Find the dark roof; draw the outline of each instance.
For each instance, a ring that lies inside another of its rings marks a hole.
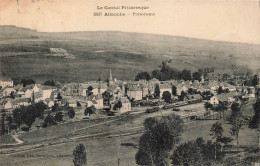
[[[196,94],[192,95],[186,95],[186,97],[190,100],[196,99],[199,100],[203,98],[200,94]]]
[[[218,100],[224,102],[224,101],[228,101],[229,98],[232,97],[236,96],[236,93],[229,92],[231,93],[224,93],[217,95],[216,96]]]

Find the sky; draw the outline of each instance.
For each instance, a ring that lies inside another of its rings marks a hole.
[[[14,26],[29,28],[44,32],[90,31],[118,31],[162,34],[189,37],[212,40],[238,42],[260,44],[260,4],[259,0],[0,0],[0,25],[16,25]],[[133,6],[149,6],[149,10],[136,10],[136,12],[147,12],[156,14],[152,17],[132,17],[134,16],[118,17],[92,16],[94,12],[125,12],[132,14],[133,10],[97,10],[97,6],[124,6],[122,5]]]

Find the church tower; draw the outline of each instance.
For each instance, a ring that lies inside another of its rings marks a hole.
[[[113,81],[111,69],[110,70],[109,83],[109,85],[112,85],[114,82]]]

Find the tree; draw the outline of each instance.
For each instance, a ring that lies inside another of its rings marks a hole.
[[[86,115],[92,116],[90,115],[95,114],[96,108],[92,105],[91,107],[87,107],[84,112],[85,115],[88,116]]]
[[[221,145],[217,142],[208,141],[204,143],[203,143],[201,147],[201,153],[203,154],[203,158],[205,161],[220,160],[224,157],[224,153],[221,150]]]
[[[252,86],[257,86],[259,82],[258,80],[258,76],[256,75],[254,75],[252,81]]]
[[[48,107],[45,103],[41,102],[39,102],[35,104],[34,107],[34,113],[36,117],[37,118],[42,117],[44,113],[44,112]]]
[[[92,89],[93,91],[93,87],[91,86],[89,86],[86,91],[86,95],[89,96],[93,94]]]
[[[177,95],[177,90],[176,86],[173,85],[172,88],[172,95],[175,96]]]
[[[8,135],[9,133],[10,127],[13,121],[13,118],[11,116],[7,116],[6,120],[8,121]]]
[[[217,94],[220,94],[226,92],[224,91],[222,86],[219,86],[217,90]]]
[[[146,80],[150,80],[151,78],[150,74],[147,72],[141,72],[137,74],[135,78],[135,81],[138,81],[143,79]]]
[[[158,84],[156,84],[155,89],[154,96],[158,98],[160,97],[160,88]]]
[[[224,73],[222,77],[224,82],[225,81],[231,76],[229,74],[225,73]]]
[[[54,117],[49,114],[48,114],[44,120],[43,127],[48,127],[49,126],[56,125],[57,124]]]
[[[61,101],[62,99],[62,95],[61,97],[60,91],[57,95],[57,100]]]
[[[164,99],[166,103],[170,103],[171,101],[171,93],[168,91],[164,91],[162,95],[162,99]]]
[[[55,84],[53,80],[51,81],[49,80],[45,82],[44,85],[47,86],[55,86]]]
[[[75,115],[75,110],[74,112],[73,108],[71,108],[68,110],[68,114],[69,118],[73,119]]]
[[[212,125],[210,132],[210,136],[212,136],[212,139],[217,143],[221,144],[221,143],[225,145],[230,142],[232,141],[232,139],[228,137],[223,136],[224,129],[223,128],[221,123],[217,122],[216,123]],[[217,158],[217,144],[215,144],[215,161]],[[222,151],[222,144],[221,146],[221,153]]]
[[[204,107],[208,112],[208,108],[209,109],[213,108],[213,105],[208,102],[206,102],[204,103]]]
[[[152,73],[152,78],[155,78],[161,81],[164,81],[165,80],[165,76],[164,75],[161,71],[157,70],[153,70]]]
[[[220,112],[220,119],[221,117],[221,112],[222,114],[224,119],[224,114],[227,109],[228,109],[226,105],[223,103],[221,101],[217,107],[215,107],[215,110],[218,112]]]
[[[198,72],[194,72],[192,76],[193,80],[196,80],[201,81],[201,77],[202,75]]]
[[[253,129],[256,129],[260,127],[259,124],[260,126],[260,100],[259,98],[253,106],[254,108],[254,113],[255,113],[251,120],[250,119],[249,127]]]
[[[186,81],[189,80],[191,80],[191,71],[186,69],[185,69],[183,70],[182,70],[181,74],[181,78]]]
[[[173,114],[173,115],[164,116],[159,118],[147,118],[144,123],[145,131],[141,137],[139,141],[139,148],[136,154],[136,163],[139,165],[149,165],[153,166],[162,165],[169,165],[167,164],[167,160],[169,157],[169,153],[173,148],[180,140],[180,136],[183,131],[183,125],[184,125],[183,121],[180,117]]]
[[[83,166],[87,164],[87,160],[86,155],[85,146],[83,144],[79,144],[78,147],[77,145],[73,152],[73,160],[74,166]]]
[[[1,118],[2,119],[1,122],[1,132],[2,130],[1,135],[4,135],[6,130],[5,127],[5,121],[6,113],[2,113]]]
[[[172,164],[175,165],[192,166],[190,165],[196,166],[200,166],[203,160],[203,156],[202,156],[200,147],[198,146],[196,142],[187,142],[180,144],[174,151],[172,157]]]
[[[55,115],[55,119],[58,123],[59,122],[63,121],[63,116],[62,112],[57,112]]]
[[[102,95],[104,103],[106,103],[108,106],[110,102],[110,100],[113,96],[107,91],[106,90],[103,94],[102,92]]]
[[[183,101],[185,96],[186,96],[186,93],[183,91],[181,91],[180,100]]]
[[[239,103],[234,103],[231,105],[231,109],[232,111],[230,116],[229,119],[228,119],[231,125],[230,133],[235,136],[237,143],[237,151],[239,151],[239,142],[238,138],[240,130],[244,128],[243,127],[245,123],[244,118],[240,109],[240,107]]]
[[[24,107],[22,117],[22,122],[28,126],[28,128],[31,128],[31,126],[34,122],[36,118],[36,117],[33,112],[34,112],[34,108],[31,106],[27,106],[29,107]]]
[[[24,87],[28,85],[35,84],[35,81],[31,79],[22,79],[21,82],[22,83]]]
[[[114,105],[113,110],[117,110],[122,108],[122,103],[123,102],[119,101]]]
[[[18,129],[21,125],[22,119],[21,121],[22,117],[22,113],[20,108],[15,108],[13,111],[13,118],[17,126]]]

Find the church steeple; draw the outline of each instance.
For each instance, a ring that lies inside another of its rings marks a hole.
[[[110,76],[109,81],[113,81],[111,69],[110,70]]]
[[[108,85],[112,85],[114,82],[113,81],[111,69],[110,70],[110,75]]]

